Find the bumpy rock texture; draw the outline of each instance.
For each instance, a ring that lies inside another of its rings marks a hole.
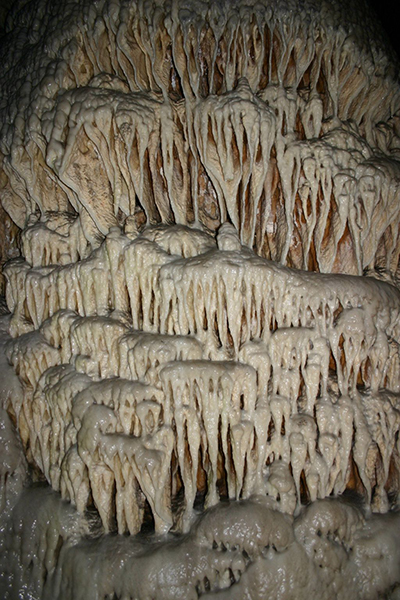
[[[141,2],[113,0],[52,3],[14,3],[0,53],[4,71],[1,88],[0,179],[2,259],[8,316],[3,317],[2,361],[2,441],[6,458],[0,472],[4,527],[3,548],[2,581],[5,598],[19,598],[18,583],[40,597],[64,600],[120,598],[256,598],[372,598],[394,592],[400,579],[397,513],[366,519],[371,510],[384,513],[397,506],[400,486],[400,292],[398,287],[400,244],[400,90],[397,64],[363,3],[261,2]],[[72,508],[41,487],[22,492],[27,460],[32,479],[48,482]],[[87,540],[94,531],[132,535]],[[364,509],[329,496],[361,498]],[[82,567],[92,570],[90,591],[81,576]]]

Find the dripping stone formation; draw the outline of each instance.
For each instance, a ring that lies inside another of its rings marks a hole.
[[[400,599],[400,357],[400,293],[398,284],[400,247],[400,90],[398,61],[363,1],[222,0],[218,1],[66,0],[15,1],[7,19],[0,49],[3,70],[0,91],[0,171],[2,292],[6,298],[0,319],[0,591],[4,600],[209,600]]]

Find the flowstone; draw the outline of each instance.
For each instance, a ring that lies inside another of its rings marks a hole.
[[[0,50],[4,70],[0,100],[0,199],[5,213],[2,252],[6,305],[1,321],[1,484],[0,589],[5,599],[77,600],[260,599],[396,599],[400,593],[399,497],[400,481],[400,291],[398,285],[400,248],[399,65],[362,1],[312,4],[278,0],[138,2],[127,0],[17,2],[10,12]]]

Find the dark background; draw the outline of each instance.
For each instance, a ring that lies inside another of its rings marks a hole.
[[[367,0],[381,22],[400,61],[400,3],[396,0]]]

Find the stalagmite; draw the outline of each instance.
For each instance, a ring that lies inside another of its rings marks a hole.
[[[0,42],[3,69],[0,97],[0,262],[2,268],[0,322],[0,595],[7,600],[25,597],[49,600],[306,599],[332,600],[398,598],[400,591],[399,509],[400,473],[400,259],[399,64],[364,1],[246,0],[148,2],[114,0],[62,2],[14,0]]]

